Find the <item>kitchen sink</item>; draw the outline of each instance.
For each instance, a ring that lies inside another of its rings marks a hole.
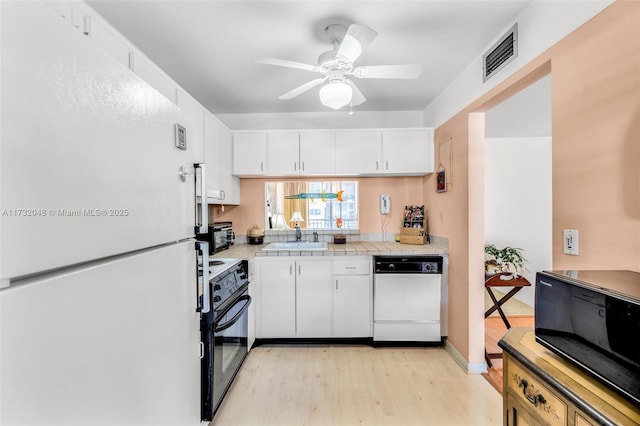
[[[270,243],[261,250],[264,251],[300,251],[304,250],[309,251],[322,251],[328,249],[327,242],[298,241],[298,242],[293,241],[291,242],[274,242]]]

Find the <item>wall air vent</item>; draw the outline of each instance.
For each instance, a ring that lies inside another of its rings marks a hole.
[[[507,64],[517,57],[518,52],[517,45],[517,22],[483,55],[483,82],[485,82]]]

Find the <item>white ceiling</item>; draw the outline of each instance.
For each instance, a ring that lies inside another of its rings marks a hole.
[[[89,4],[208,109],[214,113],[262,113],[331,111],[319,103],[317,87],[289,101],[277,100],[278,96],[320,75],[308,71],[257,64],[253,59],[267,56],[314,64],[321,53],[332,48],[318,36],[333,16],[373,27],[379,34],[356,62],[356,66],[413,63],[423,64],[424,73],[416,80],[355,80],[357,85],[368,101],[353,109],[364,111],[421,111],[475,58],[494,40],[498,37],[531,0],[475,1],[440,0],[386,1],[244,1],[140,0],[136,1],[90,0]]]

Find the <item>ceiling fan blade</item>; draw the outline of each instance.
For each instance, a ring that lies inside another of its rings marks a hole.
[[[346,83],[351,87],[353,91],[352,98],[350,105],[352,106],[356,106],[361,104],[365,102],[367,100],[364,96],[353,82],[349,79],[345,79]]]
[[[301,69],[309,71],[319,71],[318,66],[297,62],[288,60],[266,57],[261,58],[256,58],[254,61],[257,63],[286,67],[293,68]]]
[[[312,80],[295,88],[292,90],[278,97],[278,99],[283,100],[288,100],[293,98],[312,88],[321,84],[326,81],[327,77],[323,78],[320,78]]]
[[[356,24],[351,24],[348,29],[338,49],[337,54],[338,55],[352,63],[357,59],[365,48],[377,37],[378,33],[368,26]]]
[[[404,65],[389,65],[367,66],[359,66],[353,70],[353,75],[358,78],[404,79],[414,79],[420,76],[423,71],[422,66],[418,64],[406,64]]]

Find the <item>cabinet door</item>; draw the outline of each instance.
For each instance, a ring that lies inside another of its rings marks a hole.
[[[302,132],[300,135],[300,164],[301,174],[306,175],[330,175],[332,172],[332,159],[333,155],[332,148],[333,134],[330,132]]]
[[[249,286],[248,291],[249,295],[252,299],[252,303],[249,305],[248,312],[247,348],[250,351],[256,339],[256,304],[259,299],[258,288],[260,284],[257,274],[257,269],[261,266],[255,261],[255,257],[253,257],[248,260],[248,272]]]
[[[371,337],[371,287],[369,275],[337,275],[333,277],[333,337]]]
[[[225,204],[234,204],[236,205],[240,203],[240,179],[232,175],[233,153],[232,147],[233,139],[231,131],[225,125],[220,125],[219,132],[219,159],[218,163],[220,184],[222,191],[222,202]]]
[[[300,173],[299,158],[299,133],[295,132],[273,132],[268,134],[268,174],[274,176],[298,175]]]
[[[138,52],[130,52],[130,57],[129,61],[130,69],[144,80],[155,89],[166,97],[166,98],[175,103],[176,99],[176,92],[177,86],[154,64],[148,59]]]
[[[341,131],[335,132],[334,153],[334,173],[338,175],[354,175],[377,174],[382,173],[381,164],[381,132],[370,130],[353,130],[349,131]]]
[[[258,176],[266,174],[267,144],[267,136],[265,132],[243,132],[233,134],[233,174],[240,176]]]
[[[522,406],[517,399],[515,399],[509,392],[505,396],[507,399],[506,425],[531,426],[542,424],[544,424],[543,420],[538,418]],[[555,423],[559,426],[564,423]]]
[[[278,261],[276,262],[261,262],[260,269],[260,334],[262,338],[287,338],[296,336],[296,277],[294,272],[295,266],[295,261]]]
[[[130,46],[121,38],[114,34],[108,26],[99,20],[88,16],[84,19],[88,19],[87,24],[90,27],[86,29],[89,31],[88,36],[102,49],[108,53],[119,62],[128,68],[129,66],[129,58]]]
[[[297,337],[331,337],[331,261],[297,261],[296,266],[297,272],[296,299]]]
[[[219,133],[220,125],[213,115],[208,112],[204,114],[204,137],[205,159],[207,166],[207,197],[210,203],[219,202],[222,198],[220,194],[220,171],[219,167],[220,163],[220,144]]]
[[[433,155],[432,142],[432,131],[429,129],[414,129],[410,130],[388,130],[382,132],[382,141],[383,173],[403,175],[423,175],[433,171]]]
[[[205,117],[205,111],[203,107],[184,90],[178,88],[177,104],[181,109],[191,117],[192,125],[186,128],[187,140],[187,150],[194,152],[199,162],[205,161],[205,150],[204,131],[205,125],[204,121]],[[210,173],[216,170],[216,166],[214,164],[213,167],[208,168],[206,172]],[[207,179],[210,177],[207,174]]]

